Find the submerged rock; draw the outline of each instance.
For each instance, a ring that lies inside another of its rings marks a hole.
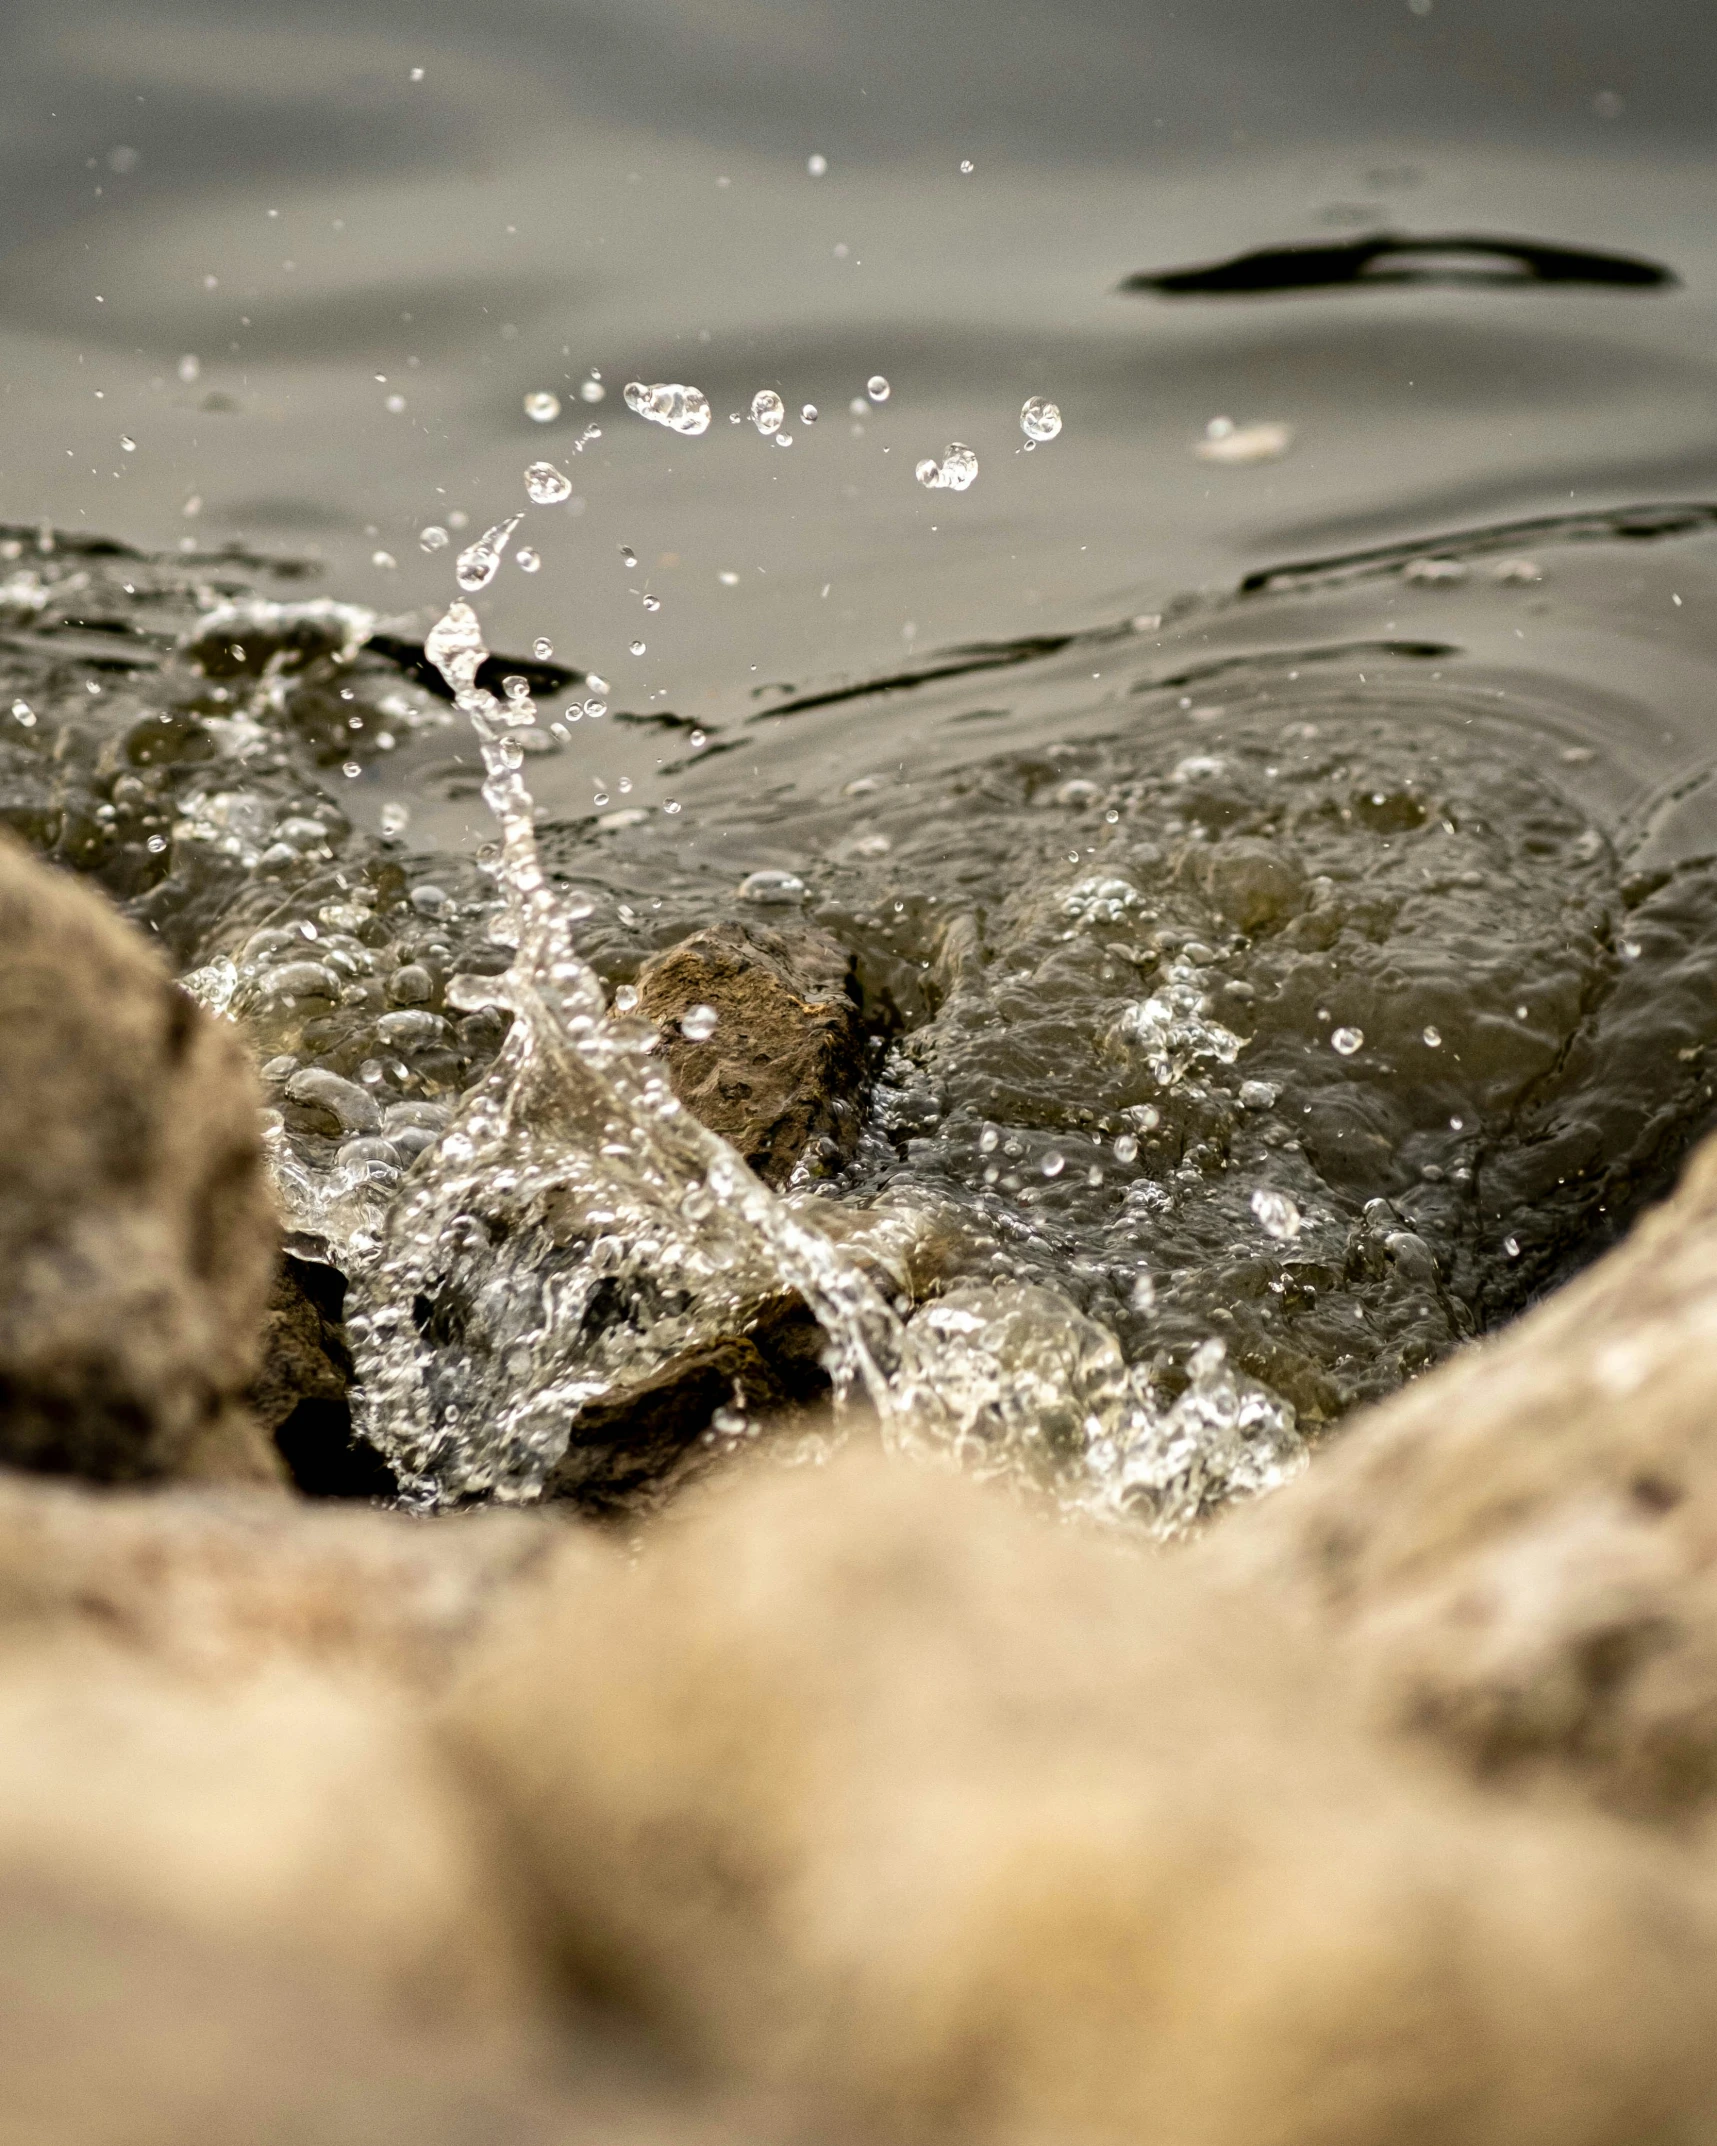
[[[237,1039],[174,986],[157,958],[95,893],[31,861],[10,839],[0,842],[0,1251],[0,1457],[18,1466],[122,1480],[174,1475],[269,1481],[280,1472],[271,1449],[243,1407],[275,1251],[276,1227],[263,1165],[256,1088]]]
[[[828,934],[812,930],[779,931],[722,923],[698,932],[648,962],[638,976],[639,1011],[658,1024],[675,1094],[708,1128],[728,1140],[766,1183],[779,1188],[807,1161],[823,1176],[852,1156],[872,1067],[853,985],[854,958]]]

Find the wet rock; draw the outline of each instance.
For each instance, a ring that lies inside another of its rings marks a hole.
[[[342,1318],[346,1281],[336,1268],[288,1254],[276,1274],[264,1320],[261,1370],[247,1397],[253,1414],[272,1437],[298,1488],[310,1496],[380,1498],[396,1494],[398,1485],[382,1456],[353,1430],[350,1396],[354,1366]]]
[[[658,1507],[712,1462],[730,1456],[739,1441],[808,1428],[808,1406],[827,1394],[830,1381],[821,1361],[827,1340],[801,1298],[785,1294],[762,1306],[744,1331],[692,1346],[651,1376],[628,1385],[580,1410],[566,1453],[547,1479],[546,1497],[573,1500],[589,1517],[632,1517]]]
[[[1186,1560],[1142,1560],[1107,1541],[1045,1526],[957,1478],[847,1461],[826,1470],[763,1475],[685,1506],[634,1562],[579,1540],[467,1667],[449,1722],[478,1778],[507,1811],[558,1942],[712,2071],[810,2086],[831,2129],[867,2122],[878,2136],[968,2140],[1195,2138],[1211,2146],[1403,2146],[1428,2139],[1631,2146],[1644,2136],[1692,2137],[1717,2108],[1717,1897],[1699,1855],[1607,1819],[1491,1799],[1365,1734],[1326,1647],[1270,1616],[1267,1603],[1205,1587]]]
[[[698,932],[648,963],[639,976],[640,1010],[663,1029],[661,1047],[676,1095],[705,1125],[728,1140],[767,1183],[780,1187],[804,1158],[825,1175],[828,1165],[847,1160],[856,1142],[869,1067],[865,1033],[852,983],[853,959],[834,939],[813,929],[773,930],[724,922]]]
[[[1717,1145],[1706,1143],[1673,1201],[1646,1218],[1622,1246],[1495,1340],[1465,1353],[1355,1424],[1305,1481],[1216,1537],[1207,1553],[1218,1569],[1272,1592],[1326,1645],[1339,1647],[1381,1724],[1429,1744],[1487,1782],[1572,1784],[1602,1805],[1640,1818],[1682,1820],[1717,1799]]]
[[[277,1239],[258,1130],[258,1094],[237,1039],[180,992],[141,940],[92,892],[32,862],[8,840],[0,848],[0,1261],[7,1283],[0,1309],[0,1457],[18,1466],[122,1480],[179,1475],[269,1480],[279,1466],[239,1399],[250,1380]]]

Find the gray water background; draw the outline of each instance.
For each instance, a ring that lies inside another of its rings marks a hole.
[[[545,633],[563,660],[604,673],[616,705],[732,725],[777,688],[890,670],[940,645],[1107,621],[1283,558],[1532,514],[1706,494],[1717,483],[1716,16],[1697,1],[1315,0],[1025,4],[716,0],[501,0],[495,5],[169,0],[122,6],[10,0],[0,27],[0,493],[6,517],[107,532],[148,547],[245,543],[320,558],[329,591],[424,622],[450,594],[449,558],[420,551],[417,530],[461,508],[475,529],[524,502],[519,472],[545,453],[571,474],[580,506],[530,517],[541,573],[504,572],[484,601],[491,646],[518,649]],[[1672,292],[1398,289],[1175,304],[1117,294],[1126,273],[1373,227],[1514,234],[1647,253],[1683,278]],[[544,806],[574,813],[629,774],[637,803],[657,802],[660,733],[607,727],[533,773]],[[1638,686],[1641,646],[1673,695],[1704,702],[1705,612],[1653,587],[1621,664]],[[692,381],[717,412],[707,437],[682,441],[629,415],[618,390],[629,377]],[[1210,418],[1291,423],[1284,459],[1225,470],[1191,453]],[[822,413],[786,453],[725,419],[766,384]],[[983,473],[966,496],[922,492],[911,466],[957,438],[977,449]],[[1588,669],[1563,607],[1529,656],[1567,679]],[[1063,437],[1023,456],[1016,412],[1033,392],[1060,403]],[[474,841],[480,808],[467,798],[428,811],[424,834]],[[855,438],[846,405],[879,370],[894,390]],[[353,785],[360,818],[412,773],[401,763]],[[530,423],[522,398],[547,387],[564,401],[557,424]],[[591,408],[575,392],[593,368],[611,392]],[[1653,741],[1642,732],[1627,755],[1649,776]]]

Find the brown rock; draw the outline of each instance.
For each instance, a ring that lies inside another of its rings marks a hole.
[[[1218,1532],[1202,1554],[1221,1576],[1271,1596],[1324,1646],[1337,1645],[1382,1723],[1431,1741],[1481,1778],[1572,1781],[1601,1803],[1639,1816],[1676,1817],[1709,1807],[1717,1795],[1717,1143],[1699,1149],[1675,1198],[1646,1218],[1623,1245],[1494,1340],[1466,1351],[1351,1425],[1302,1482]]]
[[[778,931],[723,922],[695,934],[649,962],[639,976],[640,1010],[663,1028],[661,1048],[676,1095],[701,1122],[730,1142],[768,1184],[781,1186],[807,1149],[831,1159],[849,1156],[859,1131],[861,1101],[870,1075],[865,1033],[851,983],[852,959],[830,936],[809,927]],[[713,1008],[717,1021],[707,1037],[687,1036],[679,1025],[692,1008]]]
[[[254,1370],[257,1331],[274,1259],[275,1228],[258,1133],[258,1093],[237,1038],[180,992],[141,938],[94,893],[0,841],[0,1129],[0,1458],[25,1467],[121,1480],[184,1474],[241,1479],[277,1478],[279,1464],[238,1401]]]
[[[1717,1897],[1698,1856],[1600,1815],[1522,1810],[1363,1736],[1327,1653],[1253,1597],[1205,1589],[1194,1566],[1059,1529],[955,1478],[848,1461],[826,1469],[755,1477],[682,1506],[633,1565],[580,1539],[471,1662],[451,1711],[451,1731],[516,1828],[528,1882],[558,1913],[557,1938],[575,1960],[710,2067],[817,2091],[831,2129],[858,2119],[882,2138],[1006,2143],[1198,2140],[1200,2146],[1617,2146],[1696,2138],[1717,2113]]]
[[[350,1401],[354,1364],[342,1317],[346,1280],[333,1266],[287,1255],[283,1257],[272,1287],[263,1326],[260,1370],[246,1398],[253,1414],[271,1436],[297,1487],[310,1496],[379,1499],[397,1495],[398,1482],[383,1456],[354,1430]]]

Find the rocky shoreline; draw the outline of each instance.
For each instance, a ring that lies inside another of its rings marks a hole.
[[[1717,1316],[1717,1159],[1703,1149],[1676,1198],[1567,1290],[1350,1425],[1303,1479],[1188,1546],[1163,1552],[877,1450],[860,1430],[819,1466],[740,1457],[616,1533],[558,1504],[417,1518],[381,1506],[325,1436],[344,1421],[339,1306],[303,1261],[281,1269],[247,1057],[94,894],[8,845],[0,854],[0,1093],[12,1133],[0,1162],[0,1227],[12,1276],[0,1348],[0,2139],[67,2142],[708,2140],[1299,2141],[1693,2142],[1717,2117],[1717,1623],[1710,1333]],[[666,962],[643,988],[672,1008],[756,989],[819,1053],[839,1048],[838,976],[800,989],[786,948],[725,938]],[[580,1443],[583,1491],[632,1451],[638,1487],[677,1465],[675,1400]],[[774,1313],[691,1377],[753,1378],[792,1408],[793,1323]],[[690,1098],[727,1077],[689,1047],[676,1073]],[[765,1097],[756,1146],[777,1156],[787,1109]]]

